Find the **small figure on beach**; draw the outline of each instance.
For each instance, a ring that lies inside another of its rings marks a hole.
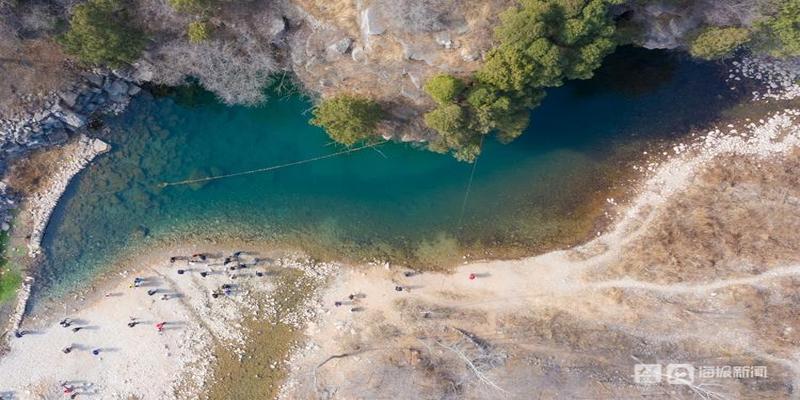
[[[182,269],[178,269],[177,272],[177,274],[181,275],[184,274],[185,271]]]
[[[65,327],[65,328],[70,326],[72,324],[72,320],[68,318],[63,318],[59,323],[60,326]]]
[[[131,321],[127,323],[127,326],[131,328],[135,327],[139,322],[137,321]]]
[[[148,295],[151,296],[157,293],[158,291],[158,289],[149,289],[147,292]]]
[[[72,330],[74,332],[78,332],[84,328],[85,327],[81,327],[75,326],[77,327],[73,327]]]
[[[476,275],[475,273],[470,273],[468,277],[469,280],[475,280],[477,276]]]
[[[64,348],[63,347],[62,351],[64,354],[68,354],[72,351],[73,347],[72,346],[68,346]]]
[[[217,290],[216,290],[212,292],[211,296],[216,299],[217,298],[222,294]]]
[[[401,286],[395,286],[395,291],[400,292],[404,291],[403,290],[403,287]]]
[[[164,331],[164,327],[166,324],[166,322],[160,322],[156,324],[155,325],[155,326],[158,332],[161,333]]]
[[[342,302],[340,301],[335,301],[334,303],[335,307],[340,307],[342,304]]]
[[[405,273],[404,271],[404,276],[407,277],[411,277],[415,275],[415,272],[413,271],[406,271]]]
[[[200,274],[200,276],[205,278],[208,274],[208,272],[206,271],[201,271]]]
[[[96,356],[100,354],[101,350],[98,348],[92,350],[92,354]]]
[[[177,259],[177,257],[173,256],[171,256],[169,261],[170,263],[174,263]]]
[[[135,287],[140,287],[143,282],[144,284],[144,279],[139,277],[135,277],[133,285]]]
[[[263,277],[264,274],[262,273],[264,272],[258,271],[254,274],[258,277]]]
[[[168,294],[163,294],[161,298],[161,300],[169,300],[169,298],[170,298]]]
[[[348,297],[349,300],[354,300],[355,298],[355,294],[350,294]]]

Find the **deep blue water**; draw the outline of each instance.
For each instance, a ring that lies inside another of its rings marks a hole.
[[[392,143],[342,156],[269,172],[187,186],[160,187],[158,183],[265,167],[341,151],[321,130],[307,124],[310,102],[297,96],[273,99],[259,108],[227,107],[213,100],[213,96],[196,88],[178,89],[157,97],[147,94],[138,97],[124,114],[105,120],[110,133],[95,132],[114,147],[74,180],[49,224],[44,242],[47,259],[40,273],[41,293],[57,293],[96,273],[126,251],[184,237],[191,231],[198,237],[240,235],[294,245],[327,257],[380,257],[412,263],[438,263],[452,261],[464,252],[492,251],[515,256],[569,243],[590,233],[597,211],[596,202],[620,175],[620,160],[653,140],[669,139],[707,122],[737,100],[723,82],[721,66],[693,61],[669,52],[624,49],[610,57],[594,79],[550,90],[542,106],[533,111],[529,131],[509,146],[487,141],[477,167],[463,214],[462,205],[472,166],[443,156]]]

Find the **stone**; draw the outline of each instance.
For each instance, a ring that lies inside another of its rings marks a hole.
[[[106,152],[110,149],[109,145],[103,141],[98,139],[93,139],[92,147],[94,151],[98,154]]]
[[[102,86],[104,80],[102,76],[96,75],[90,75],[86,77],[88,78],[87,79],[93,86],[98,87]]]
[[[63,101],[66,106],[70,108],[74,108],[78,99],[79,95],[78,93],[69,91],[70,92],[65,92],[60,95],[61,100]]]
[[[470,62],[478,60],[479,56],[479,53],[470,49],[466,48],[462,48],[460,52],[461,57],[465,61]]]
[[[449,32],[438,32],[434,37],[435,41],[440,45],[446,48],[447,49],[449,49],[453,47],[453,43],[450,36]]]
[[[351,56],[353,60],[354,61],[362,63],[366,63],[367,59],[364,50],[361,46],[356,46],[358,47],[353,48],[351,52]]]
[[[87,121],[85,116],[81,115],[69,109],[64,108],[61,112],[63,116],[61,120],[69,126],[73,128],[79,128],[85,125]]]
[[[329,45],[326,49],[329,53],[338,54],[344,54],[349,51],[353,41],[351,38],[347,37],[333,43]]]
[[[380,35],[384,33],[386,29],[384,25],[380,19],[380,15],[376,9],[372,7],[368,7],[362,11],[361,16],[361,30],[364,35]]]
[[[122,80],[116,80],[110,83],[106,89],[109,95],[110,100],[115,102],[119,102],[124,101],[127,97],[128,89],[128,85]]]

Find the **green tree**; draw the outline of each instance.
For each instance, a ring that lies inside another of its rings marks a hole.
[[[723,58],[728,56],[741,46],[747,43],[751,37],[750,31],[746,28],[730,27],[710,27],[703,30],[692,41],[690,47],[690,53],[695,57],[708,60],[714,60]]]
[[[423,88],[437,103],[442,104],[450,103],[456,100],[465,87],[463,81],[451,75],[441,74],[428,79]]]
[[[122,3],[118,0],[90,0],[87,2],[76,6],[71,17],[69,30],[61,37],[60,41],[67,52],[76,56],[85,62],[93,64],[105,64],[115,67],[132,62],[138,58],[145,46],[145,38],[143,33],[131,24],[131,19]]]
[[[314,125],[324,128],[331,138],[337,142],[345,145],[351,146],[373,135],[378,124],[383,118],[383,112],[379,104],[372,100],[354,95],[341,95],[323,101],[313,109],[313,117],[310,122]]]
[[[478,156],[481,136],[493,133],[502,142],[510,142],[521,134],[528,125],[530,109],[539,105],[545,94],[544,88],[562,85],[566,79],[589,79],[606,56],[616,48],[616,28],[608,8],[621,0],[519,0],[519,5],[503,13],[495,35],[498,45],[488,52],[484,65],[475,75],[466,89],[454,82],[452,77],[444,76],[433,78],[426,83],[425,90],[440,106],[425,115],[426,125],[439,133],[440,139],[430,145],[434,151],[451,151],[458,158],[466,161]]]
[[[457,104],[445,104],[423,115],[427,126],[449,137],[454,137],[466,128],[466,116],[462,107]]]
[[[187,27],[187,35],[190,42],[195,43],[200,43],[205,41],[209,39],[211,30],[211,28],[207,21],[192,21]]]

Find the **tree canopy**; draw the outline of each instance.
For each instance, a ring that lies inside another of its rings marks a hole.
[[[606,56],[616,49],[615,24],[608,11],[609,6],[620,0],[520,0],[519,6],[502,13],[500,26],[496,29],[495,36],[498,43],[487,55],[485,64],[471,79],[465,90],[458,78],[440,74],[427,81],[424,89],[439,105],[425,116],[426,125],[439,133],[440,141],[431,144],[437,151],[452,150],[457,158],[469,161],[478,155],[479,150],[474,149],[481,135],[494,133],[502,142],[509,142],[520,135],[528,125],[529,111],[538,105],[544,96],[544,88],[562,85],[565,80],[590,78]],[[468,145],[470,150],[458,151]]]
[[[425,84],[423,89],[439,104],[446,104],[455,100],[465,88],[463,81],[451,75],[441,74],[428,79]]]
[[[383,118],[383,112],[379,104],[372,100],[362,97],[351,95],[341,95],[332,98],[326,99],[314,108],[313,117],[310,122],[314,125],[324,128],[331,138],[339,143],[350,146],[368,138],[373,135],[378,124]]]
[[[132,62],[138,58],[145,46],[145,39],[144,34],[130,23],[131,19],[121,1],[117,0],[90,0],[85,3],[76,6],[70,19],[69,30],[62,36],[60,41],[68,53],[75,55],[85,62],[93,64],[105,64],[115,67]]]

